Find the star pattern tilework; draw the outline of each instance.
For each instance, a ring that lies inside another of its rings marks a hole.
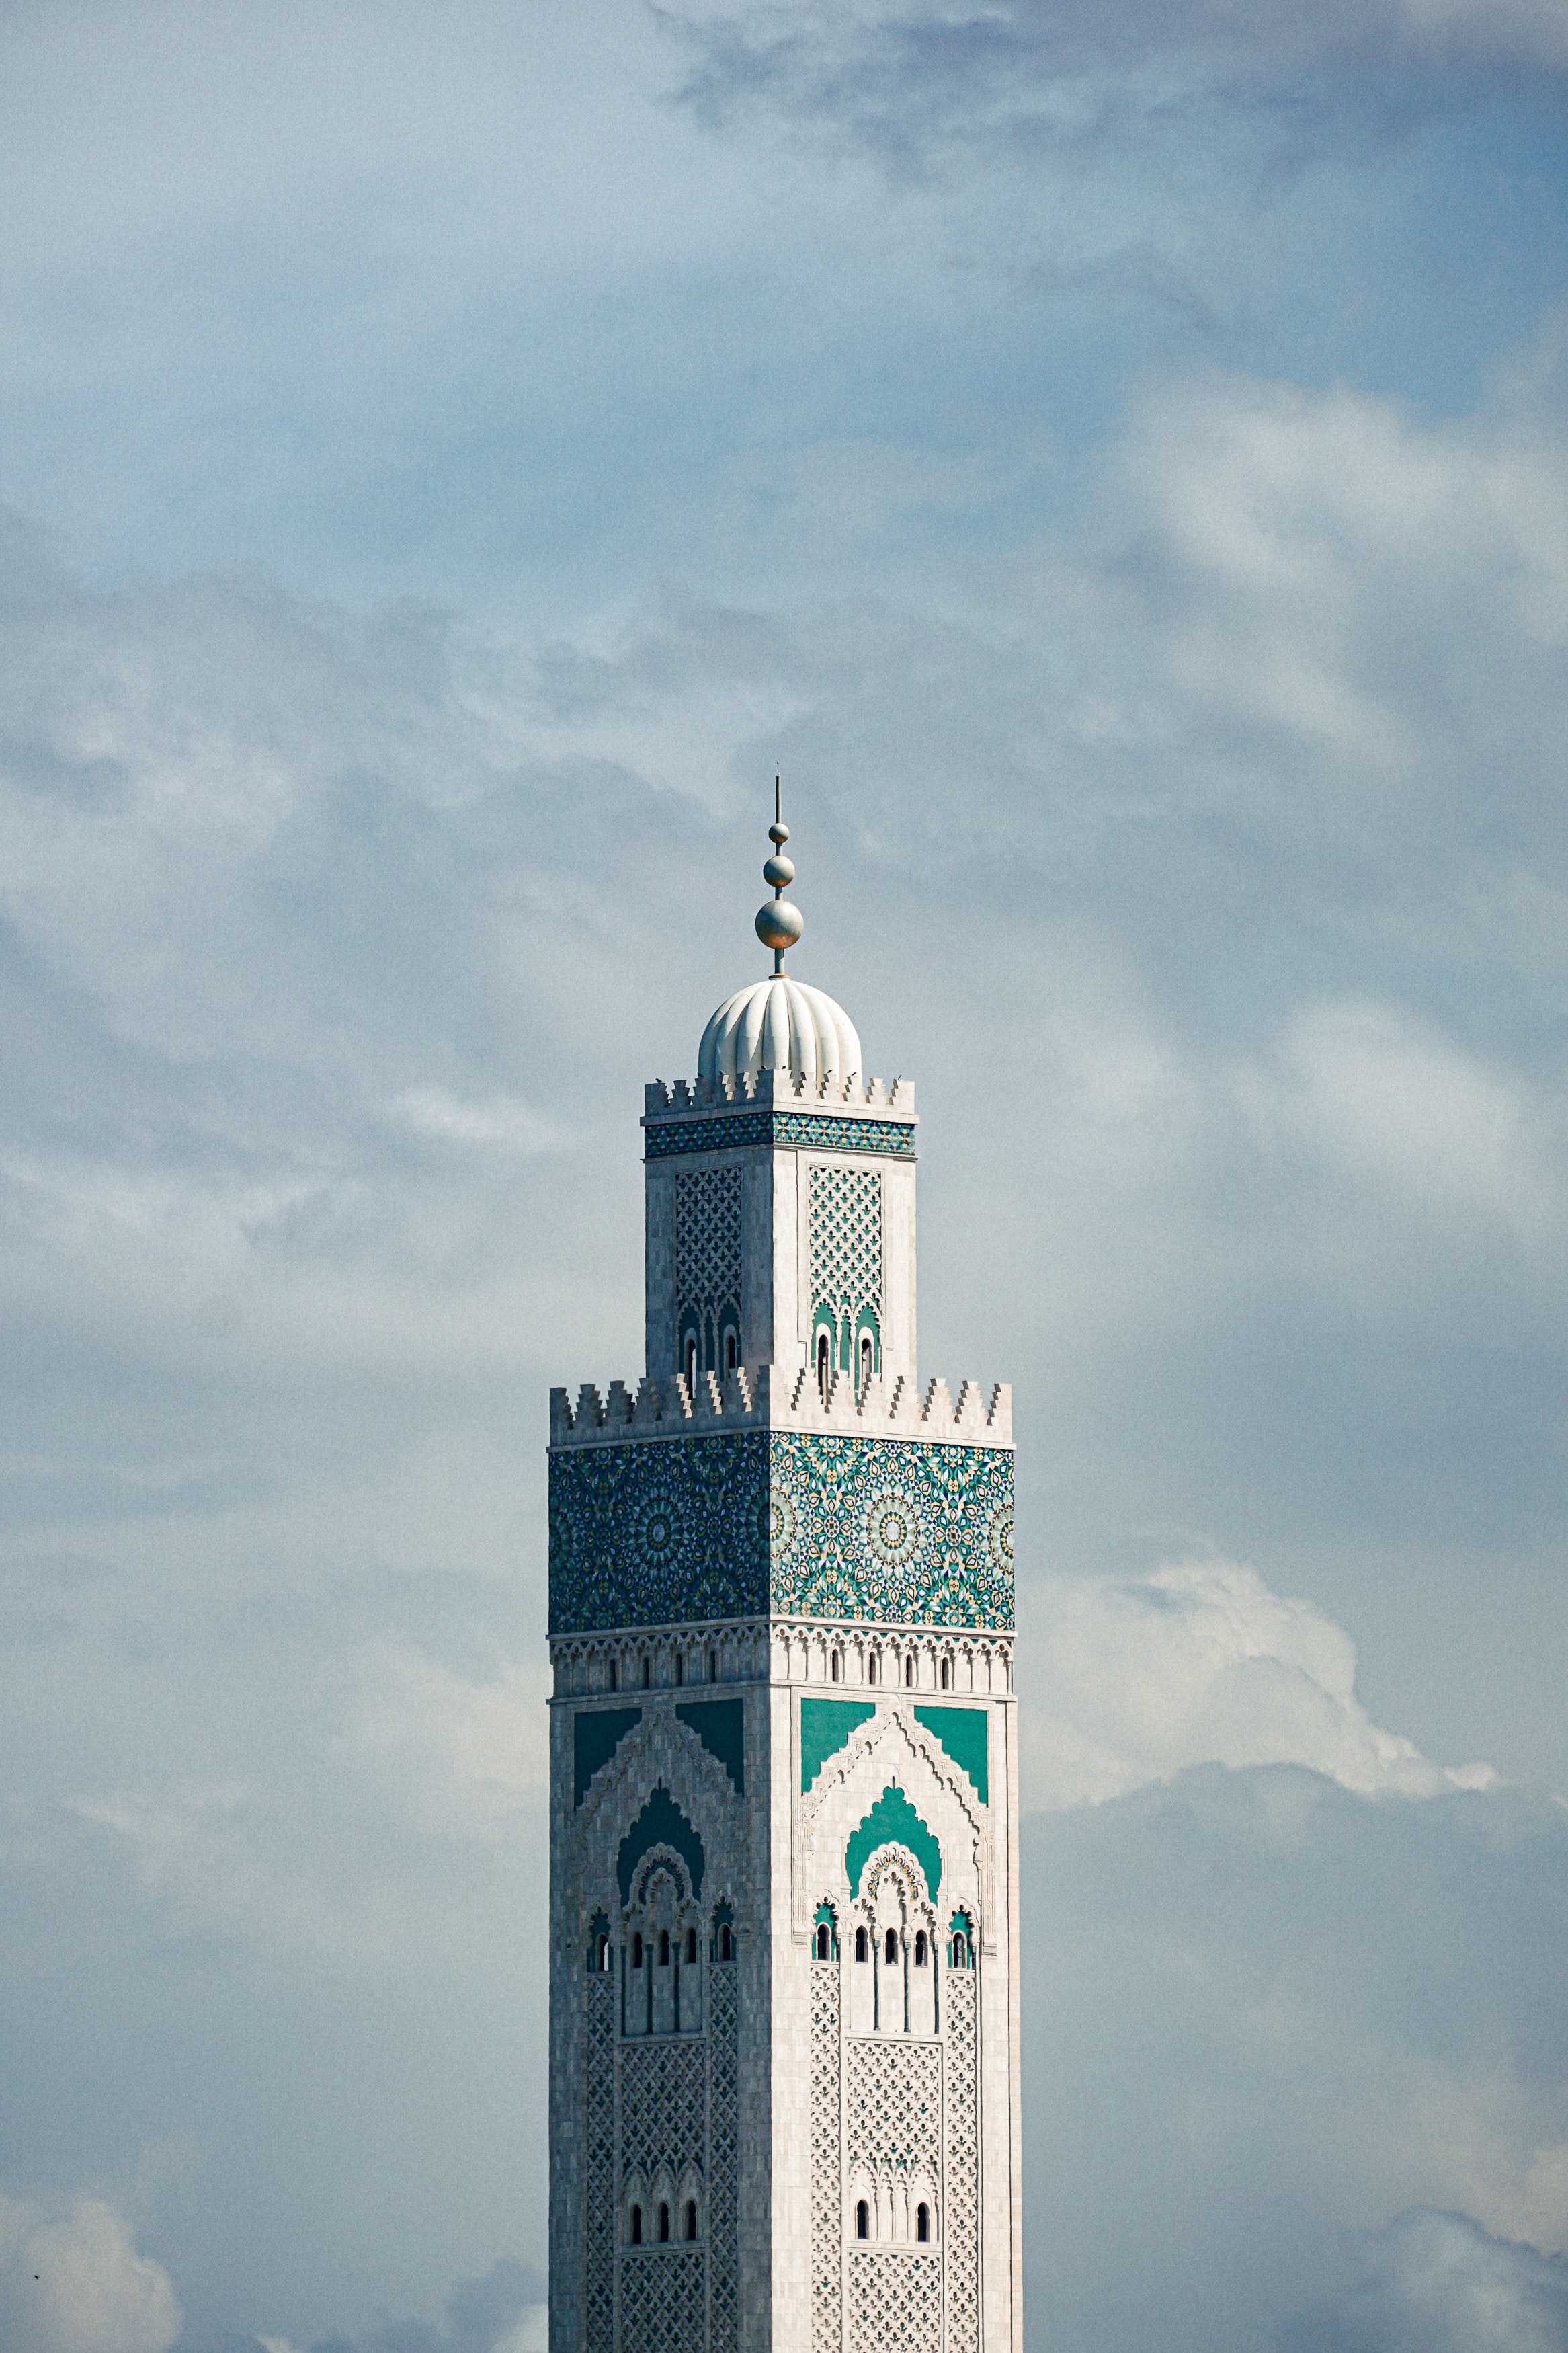
[[[1010,1630],[1014,1617],[1013,1457],[1007,1450],[773,1431],[558,1450],[550,1456],[551,1630],[552,1634],[769,1614]]]

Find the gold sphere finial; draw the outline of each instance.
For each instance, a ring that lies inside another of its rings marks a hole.
[[[768,836],[775,846],[774,854],[766,859],[763,870],[763,880],[773,891],[773,899],[763,905],[755,917],[755,930],[763,945],[774,951],[774,974],[783,975],[784,953],[801,937],[805,920],[798,909],[782,896],[785,888],[795,879],[795,870],[793,861],[782,853],[782,845],[788,839],[789,828],[782,821],[782,777],[775,774],[775,816]]]

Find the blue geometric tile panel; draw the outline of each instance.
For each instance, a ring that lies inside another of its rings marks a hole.
[[[1008,1630],[1014,1625],[1012,1452],[938,1442],[754,1431],[552,1450],[550,1458],[550,1633],[554,1634],[769,1615]]]
[[[790,1147],[843,1151],[913,1160],[916,1156],[913,1124],[799,1112],[756,1109],[704,1118],[686,1118],[646,1126],[646,1155],[648,1159],[742,1147]]]

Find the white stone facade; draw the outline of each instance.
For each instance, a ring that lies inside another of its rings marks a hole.
[[[552,1396],[551,2348],[564,2353],[1022,2353],[1016,1896],[1018,1799],[1007,1508],[1007,1607],[973,1605],[948,1521],[917,1532],[943,1577],[898,1586],[914,1521],[970,1479],[1010,1480],[1010,1396],[917,1385],[913,1152],[857,1148],[866,1126],[823,1144],[822,1117],[913,1124],[910,1090],[845,1089],[796,1135],[773,1124],[719,1141],[726,1115],[802,1111],[801,1092],[769,1072],[753,1092],[649,1090],[647,1124],[668,1131],[647,1163],[647,1374],[639,1387]],[[734,1575],[758,1606],[601,1622],[595,1613],[596,1546],[632,1556],[666,1579],[698,1539],[690,1500],[707,1480],[728,1507],[743,1468],[760,1500],[732,1517],[748,1555]],[[842,1609],[804,1616],[773,1605],[779,1522],[853,1473],[862,1448],[911,1466],[858,1557],[841,1566]],[[811,1229],[813,1168],[822,1203],[850,1224],[833,1264]],[[683,1303],[713,1320],[693,1379],[681,1361]],[[907,1615],[856,1606],[859,1590],[911,1595]],[[820,1382],[813,1345],[831,1315],[837,1361]],[[722,1360],[725,1308],[734,1309],[735,1358]],[[665,1475],[680,1449],[685,1487]]]

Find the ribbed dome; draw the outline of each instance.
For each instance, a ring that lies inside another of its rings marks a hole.
[[[707,1025],[700,1046],[699,1076],[707,1080],[732,1079],[767,1070],[784,1070],[814,1085],[831,1074],[842,1079],[861,1073],[861,1046],[857,1031],[844,1010],[821,991],[777,973],[738,990],[719,1008]]]

